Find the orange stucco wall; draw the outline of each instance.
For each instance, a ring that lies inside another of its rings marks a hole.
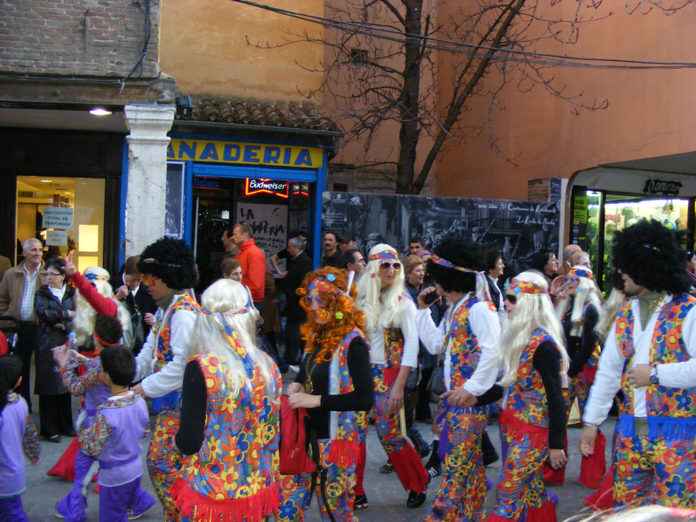
[[[494,113],[492,124],[503,155],[491,149],[487,136],[468,137],[462,142],[450,144],[441,156],[438,165],[436,191],[439,195],[511,198],[526,199],[528,179],[553,176],[570,177],[577,171],[602,163],[696,151],[696,70],[633,71],[600,69],[565,68],[554,71],[559,80],[567,85],[568,94],[582,94],[586,103],[595,98],[607,98],[610,106],[605,110],[575,113],[572,106],[545,92],[539,85],[530,93],[520,93],[514,81],[507,85],[500,99],[505,108]],[[690,7],[670,17],[658,12],[626,14],[623,2],[605,2],[598,16],[614,13],[607,18],[582,27],[578,44],[564,47],[547,45],[539,50],[577,55],[669,61],[693,61],[692,49],[696,46],[696,9]],[[486,116],[487,102],[478,99],[460,121],[463,125],[482,121]],[[453,56],[442,53],[439,58],[442,74],[438,83],[440,103],[448,96],[448,62]],[[553,9],[574,9],[576,2],[566,0],[561,7],[549,7],[545,14],[552,18],[559,13]],[[441,5],[442,15],[448,17],[447,6]]]
[[[300,100],[304,98],[303,93],[318,87],[322,80],[322,74],[303,70],[296,65],[297,60],[307,67],[319,67],[323,54],[322,46],[303,44],[291,45],[270,50],[260,49],[247,43],[247,36],[252,43],[278,45],[293,39],[293,35],[308,34],[321,37],[323,33],[322,27],[229,1],[211,0],[166,0],[162,2],[161,17],[160,60],[162,71],[175,77],[179,90],[190,95],[201,94],[225,96],[239,96],[275,100]],[[324,15],[324,0],[263,0],[265,4],[315,15]]]

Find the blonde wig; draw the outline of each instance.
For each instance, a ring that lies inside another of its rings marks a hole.
[[[606,339],[620,309],[622,308],[626,301],[626,295],[619,289],[613,288],[610,293],[604,304],[603,309],[596,327],[595,330],[599,336],[602,343]]]
[[[76,335],[76,342],[78,346],[91,346],[92,342],[92,337],[97,313],[85,298],[78,291],[76,301],[75,317],[73,321],[73,328]],[[84,272],[84,276],[91,281],[98,293],[104,297],[113,299],[114,293],[109,281],[110,273],[102,267],[88,267]],[[122,344],[130,349],[133,345],[134,341],[134,337],[130,314],[123,303],[117,301],[117,317],[121,323],[123,331]]]
[[[248,306],[248,294],[243,285],[230,279],[220,279],[211,285],[203,294],[201,300],[203,309],[196,319],[193,332],[191,354],[215,354],[227,369],[228,384],[234,396],[238,396],[240,388],[252,386],[244,366],[243,354],[247,354],[254,366],[259,368],[266,384],[267,393],[275,400],[281,390],[276,390],[273,374],[273,360],[254,344],[253,340],[258,312]],[[235,335],[230,335],[231,330]]]
[[[399,327],[403,310],[406,304],[404,299],[405,289],[405,278],[403,266],[397,273],[393,285],[383,290],[380,275],[380,266],[384,261],[399,262],[398,252],[392,247],[386,244],[378,244],[371,249],[368,256],[368,264],[363,274],[358,281],[357,296],[357,305],[365,314],[368,333],[383,328]]]
[[[567,312],[570,305],[571,297],[574,296],[570,319],[571,325],[570,335],[576,337],[582,336],[582,325],[585,306],[588,302],[594,306],[601,320],[603,313],[602,299],[600,291],[594,281],[588,277],[576,277],[569,284],[573,285],[574,289],[567,293],[563,292],[563,297],[559,300],[556,309],[559,320],[562,320]],[[579,266],[575,266],[574,269],[584,269],[584,267]]]
[[[542,327],[554,341],[561,356],[561,372],[562,376],[566,375],[569,365],[569,358],[565,347],[563,330],[561,324],[556,315],[548,293],[548,284],[543,275],[535,271],[526,271],[515,277],[512,282],[510,292],[515,285],[533,285],[541,293],[528,293],[524,291],[518,293],[515,307],[510,314],[502,338],[501,344],[504,366],[504,373],[500,383],[505,386],[513,384],[516,380],[520,359],[522,352],[528,344],[534,330]]]

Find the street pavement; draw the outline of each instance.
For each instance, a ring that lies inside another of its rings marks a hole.
[[[413,521],[420,520],[425,517],[437,485],[438,478],[429,486],[428,499],[422,508],[411,510],[405,507],[406,495],[394,474],[380,474],[379,469],[387,459],[372,427],[368,437],[368,460],[366,469],[365,486],[369,502],[369,509],[357,513],[359,519],[364,522]],[[72,484],[47,476],[46,472],[56,461],[68,444],[69,440],[65,438],[58,444],[42,441],[42,452],[39,464],[35,466],[27,464],[27,490],[23,496],[23,502],[29,518],[32,522],[55,521],[54,510],[55,502],[68,492]],[[566,485],[559,488],[552,488],[560,498],[558,510],[560,521],[584,511],[582,500],[590,491],[577,483],[580,457],[577,449],[580,432],[579,428],[570,428],[568,433],[570,460],[568,468]],[[91,487],[88,502],[88,520],[96,522],[98,518],[98,496]],[[146,521],[162,520],[162,510],[158,504],[139,520]],[[487,471],[488,478],[495,483],[500,470],[500,461],[490,466]],[[319,520],[316,500],[314,500],[306,520],[314,522]],[[487,430],[497,448],[499,439],[497,425],[490,425]],[[429,425],[418,423],[418,428],[428,441],[432,438]],[[143,478],[143,486],[152,493],[152,487],[146,472]],[[489,491],[486,506],[491,507],[494,501],[494,491]],[[612,431],[605,431],[610,439]],[[607,426],[607,430],[611,430],[614,426]]]

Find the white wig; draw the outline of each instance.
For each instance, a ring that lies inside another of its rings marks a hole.
[[[575,288],[570,292],[560,299],[556,307],[557,315],[561,321],[568,310],[572,296],[574,296],[573,305],[570,319],[572,324],[570,334],[571,336],[578,337],[582,335],[582,324],[585,307],[588,302],[594,306],[601,320],[603,312],[601,293],[596,284],[590,277],[575,277]],[[576,266],[572,269],[580,269],[585,267]]]
[[[502,338],[501,345],[503,354],[504,372],[501,382],[504,386],[512,384],[516,381],[522,351],[526,348],[535,329],[543,328],[554,341],[561,356],[561,375],[566,377],[569,364],[569,358],[565,348],[563,328],[556,315],[548,293],[548,284],[543,275],[535,271],[526,271],[515,277],[512,282],[525,283],[530,283],[541,289],[543,293],[536,294],[521,292],[517,295],[517,299],[515,307],[510,314]]]
[[[608,335],[619,311],[624,305],[626,301],[626,296],[620,289],[613,288],[605,302],[603,308],[602,313],[595,329],[600,338],[603,343]]]
[[[357,306],[365,313],[368,332],[376,330],[380,327],[384,328],[399,327],[402,313],[404,306],[405,280],[404,269],[399,270],[392,285],[382,291],[382,285],[380,275],[380,265],[386,260],[381,257],[390,257],[398,262],[399,258],[397,251],[392,247],[386,244],[378,244],[371,249],[368,256],[368,263],[366,269],[359,279],[357,289]]]
[[[238,395],[240,388],[251,385],[246,372],[243,359],[231,346],[229,337],[225,333],[225,326],[230,327],[235,331],[242,346],[255,366],[259,368],[266,384],[266,389],[274,401],[281,390],[276,390],[272,369],[274,364],[272,359],[255,345],[254,340],[258,312],[248,307],[248,294],[243,285],[230,279],[220,279],[206,289],[201,299],[204,312],[198,315],[194,328],[191,354],[213,354],[219,358],[226,370],[227,383],[234,396]]]
[[[76,302],[75,317],[73,321],[73,328],[76,335],[76,342],[78,346],[90,346],[96,320],[97,313],[85,298],[78,291]],[[114,295],[113,290],[109,282],[110,273],[102,267],[88,267],[84,272],[84,276],[92,282],[98,293],[107,298],[113,298]],[[123,303],[117,301],[117,316],[122,326],[123,331],[122,344],[129,349],[133,347],[134,337],[130,314]]]

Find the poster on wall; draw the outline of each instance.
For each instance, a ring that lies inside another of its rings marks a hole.
[[[425,244],[426,248],[431,249],[444,238],[452,236],[467,240],[493,245],[501,250],[506,261],[514,272],[518,272],[528,267],[534,254],[541,251],[558,251],[560,220],[560,202],[542,203],[538,202],[457,198],[441,198],[420,196],[378,195],[337,192],[324,192],[323,197],[322,219],[323,229],[351,235],[358,240],[360,248],[366,252],[375,245],[381,242],[389,243],[400,252],[406,252],[410,238],[419,237]]]
[[[244,203],[237,203],[237,223],[247,223],[250,227],[256,243],[265,253],[268,258],[286,247],[287,239],[288,207],[284,205],[279,205]]]
[[[178,239],[183,238],[184,204],[184,165],[179,163],[167,163],[166,186],[165,219],[165,236]]]

